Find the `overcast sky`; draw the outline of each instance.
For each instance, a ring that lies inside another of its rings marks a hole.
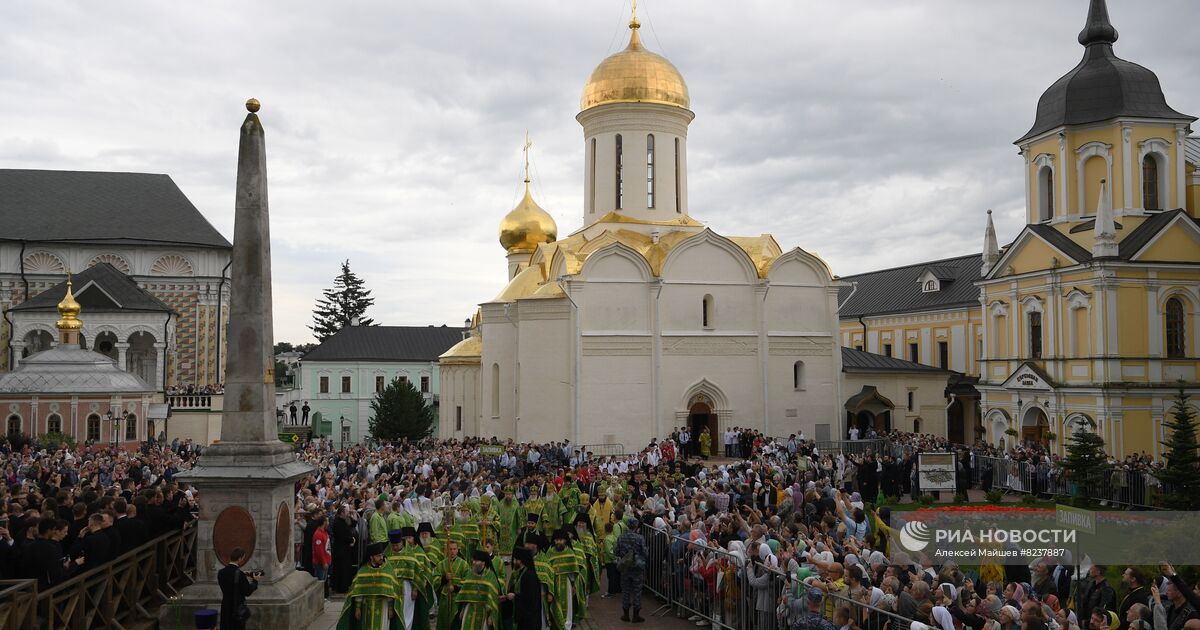
[[[627,43],[628,0],[466,0],[349,2],[217,1],[205,2],[4,0],[0,10],[0,167],[168,173],[218,230],[231,238],[238,130],[246,97],[259,97],[268,139],[276,340],[309,341],[312,304],[347,257],[378,299],[370,315],[385,325],[457,324],[503,288],[506,266],[496,224],[519,199],[523,131],[532,134],[536,200],[554,216],[564,236],[582,225],[583,137],[576,120],[580,92],[595,64]],[[696,117],[688,134],[691,214],[729,236],[772,233],[785,250],[798,246],[817,253],[840,275],[980,251],[986,208],[994,208],[1002,243],[1014,237],[1024,217],[1021,162],[1011,142],[1029,130],[1040,93],[1079,61],[1083,50],[1075,40],[1088,10],[1086,0],[770,1],[641,0],[639,9],[646,46],[672,60],[687,80]],[[1193,0],[1109,0],[1120,56],[1155,70],[1174,109],[1200,114],[1200,42],[1194,35],[1200,4]]]

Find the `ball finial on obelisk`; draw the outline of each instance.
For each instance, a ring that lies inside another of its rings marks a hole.
[[[257,113],[261,106],[260,102],[255,98],[251,98],[246,101],[246,109],[251,113]]]

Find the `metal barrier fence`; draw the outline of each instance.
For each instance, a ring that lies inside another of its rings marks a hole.
[[[645,525],[640,529],[647,544],[648,557],[644,585],[662,604],[651,615],[672,615],[719,629],[785,630],[807,610],[804,588],[779,569],[768,566],[756,557],[747,558],[713,545],[702,545],[673,532]],[[903,622],[903,627],[893,624],[893,630],[908,630],[911,620],[861,601],[830,593],[823,599],[820,610],[823,616],[831,619],[838,608],[848,607],[864,630],[883,630],[885,620],[894,619]],[[652,607],[644,601],[643,611]]]
[[[626,454],[624,445],[615,443],[604,443],[602,444],[586,444],[578,446],[579,452],[586,453],[591,452],[594,457],[620,456]]]
[[[870,451],[877,454],[882,452],[890,443],[882,439],[863,439],[859,440],[839,440],[819,441],[815,442],[818,451],[822,454],[828,454],[843,453],[848,455],[855,454],[862,454]]]
[[[1100,472],[1083,480],[1073,480],[1067,477],[1062,470],[1045,462],[1035,465],[1030,463],[989,456],[976,455],[972,475],[972,482],[985,490],[998,489],[1047,497],[1054,496],[1082,496],[1110,503],[1115,506],[1154,507],[1161,492],[1161,483],[1149,474],[1116,468],[1107,473]]]
[[[193,581],[196,557],[196,526],[190,525],[182,530],[166,534],[120,556],[111,562],[74,577],[39,592],[36,579],[0,581],[0,630],[26,630],[34,628],[66,628],[74,630],[89,630],[93,628],[118,628],[153,621],[154,615],[150,612]]]

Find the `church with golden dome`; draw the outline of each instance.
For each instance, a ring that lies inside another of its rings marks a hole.
[[[644,48],[636,13],[629,24],[629,45],[599,63],[584,86],[577,120],[583,129],[584,187],[581,227],[565,235],[530,195],[527,174],[524,198],[501,220],[499,240],[507,255],[507,284],[498,295],[480,305],[468,337],[441,356],[441,437],[476,435],[527,440],[569,439],[576,444],[620,443],[635,449],[681,425],[709,432],[715,449],[722,443],[721,431],[746,426],[772,434],[828,432],[841,419],[841,353],[836,343],[838,286],[823,260],[799,247],[784,251],[771,235],[733,236],[718,234],[692,216],[687,183],[688,128],[694,116],[685,79],[669,60]]]

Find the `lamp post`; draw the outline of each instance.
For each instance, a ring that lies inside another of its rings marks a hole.
[[[345,448],[345,444],[346,430],[349,426],[349,422],[342,414],[339,419],[340,425],[339,448]]]
[[[110,423],[110,431],[112,439],[112,446],[114,450],[117,446],[117,434],[119,427],[118,425],[120,418],[114,415],[111,409],[105,414]]]

